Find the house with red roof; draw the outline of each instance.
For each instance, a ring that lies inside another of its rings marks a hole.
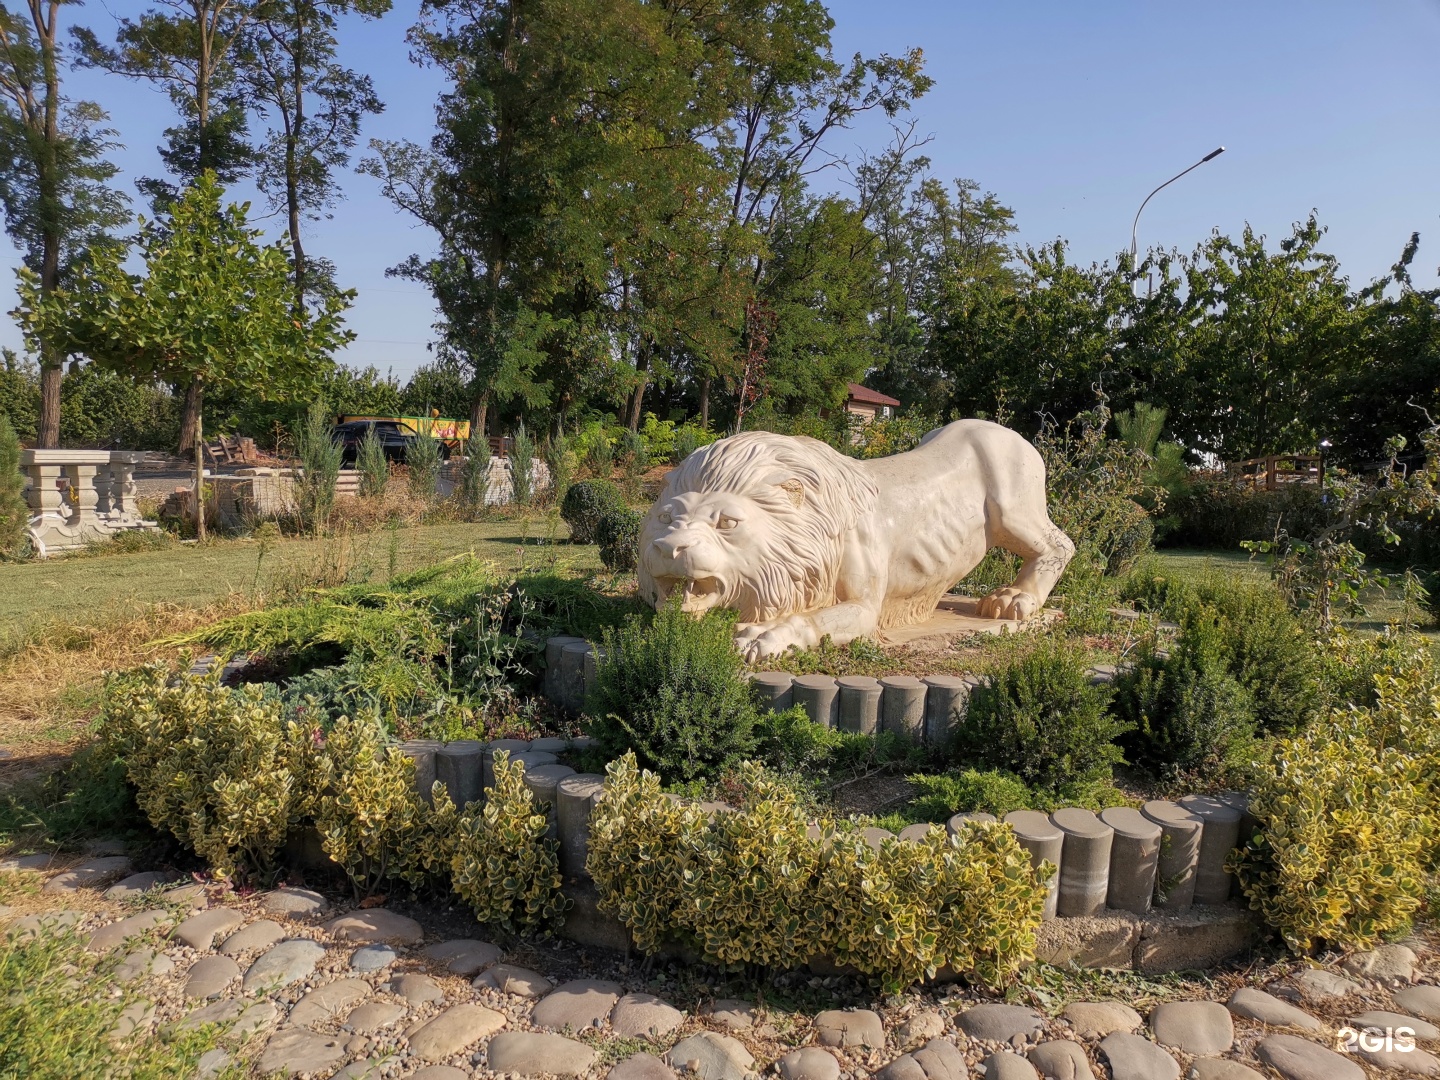
[[[857,383],[852,382],[847,384],[847,397],[844,406],[847,412],[860,418],[863,423],[869,423],[877,419],[884,419],[892,416],[901,403],[896,399]]]

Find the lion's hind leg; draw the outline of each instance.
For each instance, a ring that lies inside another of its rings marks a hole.
[[[987,502],[987,530],[991,546],[999,546],[1021,557],[1023,562],[1015,581],[1010,585],[994,590],[981,600],[978,614],[984,618],[1026,620],[1038,614],[1075,552],[1074,543],[1050,519],[1042,504],[1037,508],[1022,506],[1001,507]]]

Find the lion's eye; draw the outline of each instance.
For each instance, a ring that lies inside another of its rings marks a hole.
[[[721,516],[717,524],[718,529],[727,531],[735,528],[738,524],[738,520],[730,517]]]
[[[672,515],[668,512],[662,512],[659,516],[658,520],[663,524],[670,524],[672,521]]]

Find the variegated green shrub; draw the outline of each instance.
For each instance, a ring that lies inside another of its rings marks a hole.
[[[683,908],[691,920],[691,929],[705,954],[728,968],[751,963],[784,970],[812,960],[812,936],[802,932],[817,903],[813,891],[822,866],[822,847],[808,834],[809,820],[793,789],[769,780],[760,767],[748,762],[740,768],[746,802],[740,813],[716,812],[704,826],[690,856],[691,864],[682,886]]]
[[[668,938],[689,928],[689,921],[681,919],[682,883],[688,853],[698,848],[706,817],[697,807],[672,800],[662,792],[658,775],[640,769],[632,752],[607,764],[604,792],[590,819],[586,866],[599,891],[602,908],[615,916],[629,929],[637,947],[646,954],[660,948]]]
[[[135,785],[137,802],[155,828],[167,830],[225,875],[256,873],[265,878],[274,871],[276,853],[307,810],[307,801],[295,775],[309,771],[305,760],[314,752],[311,733],[284,719],[280,701],[254,685],[232,690],[219,684],[222,664],[216,663],[206,675],[174,675],[163,665],[154,663],[108,681],[100,732],[106,747],[126,762],[128,779]]]
[[[325,853],[346,870],[358,892],[369,894],[386,878],[398,878],[417,888],[427,879],[423,857],[427,842],[432,835],[431,810],[419,797],[414,787],[414,761],[392,744],[387,746],[387,737],[377,716],[369,714],[354,718],[340,717],[325,738],[323,754],[318,755],[318,795],[315,800],[314,817]]]
[[[454,890],[471,905],[478,921],[516,933],[548,930],[560,921],[569,902],[560,892],[562,880],[558,863],[558,843],[547,835],[548,822],[544,807],[537,807],[532,793],[523,781],[523,767],[510,761],[508,753],[500,750],[494,756],[494,786],[486,789],[483,806],[473,806],[455,824],[452,842],[451,871]]]
[[[1326,725],[1279,744],[1269,765],[1259,771],[1250,806],[1261,827],[1230,860],[1251,907],[1297,951],[1308,952],[1318,944],[1363,947],[1407,926],[1424,896],[1422,855],[1430,825],[1422,792],[1420,760],[1395,749],[1378,749],[1369,737]]]
[[[628,756],[610,764],[604,792],[591,821],[588,868],[600,892],[601,907],[627,925],[641,951],[653,951],[672,939],[695,944],[710,962],[732,969],[749,963],[784,969],[821,957],[852,966],[894,989],[948,968],[995,986],[1001,984],[1032,956],[1052,866],[1035,869],[1007,826],[975,826],[952,838],[938,828],[920,842],[886,841],[877,851],[855,824],[823,821],[814,826],[788,787],[768,780],[758,765],[743,766],[744,807],[711,815],[662,794],[658,780]]]
[[[1041,921],[1048,879],[1056,868],[1044,863],[1037,871],[1007,825],[973,823],[953,836],[937,825],[918,841],[885,840],[876,850],[854,825],[844,825],[826,839],[830,848],[818,882],[809,936],[815,952],[875,976],[890,987],[904,986],[946,968],[993,987],[1003,986],[1034,953],[1035,933]]]

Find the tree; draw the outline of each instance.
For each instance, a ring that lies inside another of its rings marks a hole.
[[[166,141],[159,154],[176,181],[144,177],[138,185],[150,198],[156,213],[163,213],[182,191],[208,171],[213,173],[221,186],[233,184],[248,168],[254,156],[248,138],[246,107],[234,64],[238,37],[251,16],[251,0],[159,0],[161,7],[144,12],[138,19],[119,18],[115,46],[104,46],[91,28],[73,27],[82,63],[131,78],[147,81],[166,91],[179,115],[179,123],[165,131]],[[187,384],[179,440],[181,453],[195,446],[201,421],[202,389],[198,383]]]
[[[917,48],[895,58],[884,54],[869,60],[856,53],[847,67],[834,59],[830,47],[831,18],[821,0],[737,0],[726,13],[724,98],[729,113],[713,137],[716,156],[726,177],[732,234],[748,238],[748,244],[721,246],[729,271],[746,279],[758,300],[780,318],[770,346],[779,350],[787,334],[785,309],[813,327],[817,321],[775,290],[788,289],[795,280],[793,259],[788,276],[775,273],[774,249],[781,229],[796,234],[800,205],[819,210],[830,220],[815,224],[821,231],[835,226],[835,206],[805,196],[809,180],[821,171],[842,166],[845,159],[828,151],[825,143],[864,114],[878,111],[894,119],[933,84],[923,72],[923,55]],[[708,422],[711,385],[717,379],[738,384],[735,369],[702,364],[698,372],[701,419]],[[752,355],[742,325],[735,327],[740,346],[731,355],[732,366]],[[859,224],[867,225],[873,205],[860,200]],[[915,146],[902,135],[900,160]],[[844,384],[828,388],[827,398],[842,392]],[[833,304],[831,290],[821,304]],[[863,252],[852,247],[846,250],[853,256]]]
[[[1264,238],[1247,226],[1238,241],[1218,233],[1198,248],[1187,266],[1190,320],[1185,355],[1167,371],[1168,393],[1157,399],[1171,409],[1171,427],[1192,450],[1209,451],[1229,461],[1307,449],[1317,445],[1309,407],[1327,372],[1344,359],[1354,340],[1355,316],[1352,295],[1334,257],[1318,250],[1324,230],[1313,215],[1297,224],[1275,252],[1267,251]]]
[[[176,384],[225,389],[242,388],[261,398],[297,398],[312,390],[318,377],[331,365],[331,353],[354,337],[342,328],[342,315],[354,293],[331,293],[305,314],[293,311],[287,254],[281,244],[259,245],[260,232],[247,226],[247,206],[222,206],[222,190],[214,175],[206,172],[174,204],[165,222],[141,222],[139,253],[147,270],[143,278],[124,270],[128,252],[102,248],[77,269],[73,284],[46,294],[33,274],[22,271],[20,315],[28,336],[64,341],[68,352],[86,355],[101,365],[142,378],[160,378]],[[203,432],[197,425],[195,445],[197,511],[201,510]],[[204,536],[203,513],[197,513],[198,532]]]
[[[180,117],[177,125],[165,130],[166,144],[158,149],[175,182],[143,177],[138,185],[151,199],[156,210],[162,210],[206,170],[214,172],[220,184],[229,186],[245,172],[252,160],[245,103],[236,74],[234,55],[239,36],[251,14],[249,0],[159,0],[160,8],[147,11],[137,19],[118,18],[114,46],[105,46],[90,27],[72,27],[81,63],[133,79],[148,81],[166,92]]]
[[[48,293],[59,287],[75,257],[107,239],[107,232],[124,221],[125,198],[106,185],[118,170],[103,157],[113,146],[104,111],[92,102],[67,102],[61,94],[58,28],[61,0],[27,0],[21,13],[0,5],[0,169],[0,203],[9,235],[21,249],[24,266],[36,276],[39,288]],[[58,445],[63,351],[44,338],[36,342],[40,360],[40,406],[35,443],[42,448]]]
[[[1081,267],[1069,262],[1063,241],[1021,252],[1016,281],[999,276],[982,277],[948,297],[929,345],[927,364],[940,371],[950,395],[944,407],[948,416],[1007,415],[1021,431],[1038,432],[1046,418],[1068,419],[1090,408],[1097,388],[1103,388],[1110,400],[1128,404],[1133,395],[1118,392],[1116,384],[1132,381],[1120,333],[1131,298],[1128,274],[1104,265]]]
[[[261,0],[244,38],[240,66],[254,108],[272,124],[266,140],[259,149],[257,183],[275,210],[285,213],[291,250],[296,308],[303,308],[307,295],[333,289],[333,265],[307,256],[302,239],[302,222],[317,220],[342,197],[333,172],[348,165],[364,115],[381,113],[383,106],[375,94],[370,77],[346,68],[337,61],[336,15],[353,11],[366,17],[379,17],[391,8],[388,0]]]
[[[1387,442],[1400,435],[1412,450],[1404,458],[1413,464],[1413,448],[1419,447],[1429,426],[1427,417],[1440,416],[1440,289],[1418,289],[1409,270],[1418,250],[1420,236],[1413,234],[1389,276],[1370,284],[1357,298],[1354,348],[1337,352],[1311,400],[1308,421],[1317,435],[1333,444],[1327,455],[1336,462],[1369,468],[1388,459]]]

